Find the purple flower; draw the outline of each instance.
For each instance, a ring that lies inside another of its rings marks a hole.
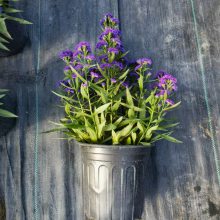
[[[66,50],[59,53],[59,58],[64,60],[65,59],[69,59],[70,60],[73,56],[73,52],[70,50]]]
[[[142,65],[138,64],[140,65],[138,65],[135,67],[135,71],[137,71],[142,68]]]
[[[152,60],[148,58],[143,58],[139,59],[135,62],[138,64],[135,68],[135,71],[141,70],[143,66],[150,65],[152,64]]]
[[[114,42],[117,46],[121,46],[122,44],[121,40],[118,38],[112,38],[112,40],[111,38],[112,42]]]
[[[56,82],[56,86],[58,87],[62,86],[65,82],[65,80],[60,80]]]
[[[105,54],[98,56],[98,60],[100,61],[104,60],[102,61],[108,62],[108,56]]]
[[[111,77],[111,81],[112,83],[116,83],[118,81],[116,79],[112,78]]]
[[[89,42],[80,42],[80,43],[76,45],[75,50],[75,51],[82,52],[86,52],[84,51],[88,52],[91,52],[91,47]]]
[[[117,29],[110,28],[106,28],[103,33],[99,36],[99,40],[104,40],[106,36],[110,34],[112,38],[118,38],[119,37],[121,32]]]
[[[66,88],[63,90],[69,93],[72,93],[73,95],[74,91],[74,90],[70,88]]]
[[[88,83],[86,82],[84,83],[82,83],[83,88],[84,87],[87,87],[88,85]]]
[[[165,102],[170,105],[172,105],[170,106],[174,105],[174,102],[172,100],[168,99],[167,98]]]
[[[164,76],[166,74],[167,74],[165,71],[161,70],[157,72],[155,78],[160,78]]]
[[[128,82],[124,82],[121,84],[125,87],[129,87],[129,83]]]
[[[107,83],[103,82],[100,84],[104,87],[106,84]]]
[[[87,55],[85,58],[85,59],[91,61],[93,61],[97,58],[93,55]]]
[[[101,77],[98,73],[94,72],[91,72],[90,75],[94,78],[101,78]]]
[[[150,77],[152,74],[151,72],[148,72],[147,75],[148,76]]]
[[[163,72],[165,71],[160,71],[157,75],[158,79],[157,77],[158,82],[154,85],[154,88],[158,88],[159,89],[159,93],[155,95],[158,97],[158,96],[162,96],[166,93],[168,95],[170,95],[172,92],[177,90],[177,79],[170,74]]]
[[[177,84],[176,86],[177,80],[177,79],[171,75],[170,74],[166,74],[164,75],[158,79],[158,87],[164,89],[166,89],[170,91],[176,91],[177,89]]]
[[[113,67],[111,66],[113,65],[108,63],[104,63],[100,65],[100,68],[103,70],[109,68]]]
[[[130,74],[128,74],[132,77],[135,77],[137,80],[139,77],[139,75],[135,72],[130,72]]]
[[[79,51],[74,51],[73,54],[73,58],[76,58],[77,56],[83,54]]]
[[[115,19],[111,13],[107,13],[109,14],[106,14],[102,20],[100,22],[101,26],[103,26],[103,28],[106,24],[107,28],[109,26],[114,26],[118,24],[119,22],[117,18],[116,17]]]
[[[118,54],[119,52],[119,50],[115,48],[109,48],[108,51],[109,53]]]
[[[121,71],[124,67],[123,63],[115,61],[113,61],[112,64],[117,67],[118,67]]]
[[[74,66],[73,67],[74,69],[79,71],[80,70],[83,68],[83,65],[79,63],[78,63]]]
[[[71,71],[71,70],[70,66],[65,66],[64,68],[64,72],[66,72]]]
[[[160,90],[159,93],[158,92],[155,96],[157,97],[164,96],[165,93],[167,93],[167,90]]]
[[[107,46],[108,44],[106,41],[102,40],[101,40],[96,44],[96,48],[99,49],[103,48],[103,46]]]
[[[136,62],[141,65],[145,65],[144,64],[148,65],[152,65],[152,60],[149,58],[141,58],[136,61]]]
[[[73,73],[72,76],[73,79],[77,78],[77,75]]]
[[[69,86],[69,82],[66,80],[60,80],[60,82],[59,80],[57,84],[60,86]]]

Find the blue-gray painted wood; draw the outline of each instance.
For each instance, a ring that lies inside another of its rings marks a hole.
[[[178,97],[182,102],[182,107],[176,111],[175,115],[180,121],[181,125],[175,135],[185,143],[181,145],[161,142],[153,149],[147,179],[143,220],[165,220],[212,219],[216,220],[220,218],[220,195],[209,125],[210,120],[213,126],[216,149],[219,158],[220,129],[219,110],[220,102],[218,96],[220,92],[220,4],[218,0],[195,0],[196,18],[198,22],[198,33],[201,39],[201,43],[211,118],[209,119],[205,102],[197,44],[190,0],[180,1],[169,0],[163,1],[159,0],[149,1],[140,0],[132,1],[123,0],[115,1],[109,0],[67,1],[50,0],[41,2],[41,37],[40,74],[37,80],[39,88],[39,129],[43,132],[53,127],[48,121],[57,121],[63,114],[61,110],[55,106],[59,100],[51,92],[55,87],[56,81],[62,78],[63,63],[57,59],[57,53],[61,50],[67,48],[73,48],[78,41],[85,40],[91,41],[94,47],[97,35],[100,31],[99,20],[105,12],[112,12],[121,19],[121,27],[125,46],[130,52],[129,57],[133,59],[143,56],[151,56],[154,61],[154,69],[164,69],[176,75],[179,81],[179,88]],[[20,3],[25,12],[23,16],[29,20],[33,21],[34,25],[27,27],[28,40],[22,53],[6,58],[0,58],[0,86],[11,89],[17,101],[17,113],[19,117],[14,128],[6,135],[0,138],[0,217],[5,203],[8,220],[33,219],[34,213],[33,201],[34,197],[34,152],[35,130],[35,85],[36,81],[34,68],[36,64],[37,49],[39,41],[38,30],[38,1],[29,1],[25,0]],[[40,219],[47,220],[81,220],[81,209],[82,203],[80,195],[81,180],[79,171],[81,158],[78,146],[70,146],[64,141],[55,138],[62,136],[56,133],[48,135],[39,134],[39,190],[38,194],[39,214]]]

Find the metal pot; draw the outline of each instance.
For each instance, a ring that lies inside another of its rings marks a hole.
[[[83,207],[83,220],[130,220],[141,219],[142,211],[144,200],[144,184],[146,163],[150,155],[150,148],[142,146],[122,145],[98,145],[79,143],[81,147],[82,157],[82,163]]]

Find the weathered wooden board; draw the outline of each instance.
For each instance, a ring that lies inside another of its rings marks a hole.
[[[211,133],[209,126],[209,119],[212,124],[214,132],[214,139],[216,148],[219,148],[219,100],[216,95],[219,90],[219,36],[220,30],[216,23],[219,22],[219,11],[220,5],[218,1],[196,1],[194,6],[196,15],[198,35],[201,36],[200,41],[202,48],[202,60],[204,63],[204,70],[206,89],[208,94],[210,110],[210,120],[208,117],[203,85],[201,64],[197,44],[195,25],[193,17],[191,1],[133,1],[128,6],[127,1],[122,0],[120,4],[123,37],[128,49],[132,52],[132,57],[144,56],[147,54],[155,60],[155,68],[162,68],[176,75],[179,81],[179,93],[178,97],[182,102],[182,106],[175,115],[180,119],[181,125],[178,130],[176,136],[183,140],[184,144],[178,145],[167,143],[162,143],[158,145],[153,153],[152,162],[153,166],[152,170],[156,172],[146,188],[146,202],[144,219],[220,219],[220,205],[219,186],[217,178],[215,160],[213,149],[213,144],[210,137]],[[219,158],[219,152],[216,152]]]
[[[178,145],[162,142],[153,150],[147,178],[146,196],[143,214],[143,220],[198,219],[220,219],[220,196],[215,159],[215,154],[219,159],[220,127],[219,110],[220,100],[218,96],[220,92],[220,2],[216,0],[194,0],[195,12],[195,18],[193,17],[191,0],[180,1],[168,0],[164,1],[160,0],[148,1],[141,0],[131,1],[125,0],[115,1],[107,0],[71,1],[65,0],[61,1],[55,0],[41,1],[41,12],[39,18],[38,1],[26,1],[22,2],[25,13],[25,17],[33,21],[34,25],[27,27],[27,45],[23,52],[15,56],[0,59],[0,87],[7,87],[15,92],[17,100],[17,113],[19,117],[16,125],[7,135],[0,138],[0,200],[6,203],[7,220],[33,219],[34,215],[38,219],[70,219],[81,220],[81,210],[80,186],[81,182],[79,170],[80,157],[78,148],[67,145],[64,141],[56,139],[60,134],[38,134],[38,171],[34,163],[34,154],[36,127],[36,82],[38,87],[39,132],[49,130],[52,126],[49,121],[57,121],[62,115],[62,111],[56,107],[57,99],[51,92],[55,87],[56,83],[62,76],[62,62],[57,59],[57,54],[61,49],[72,48],[79,40],[88,40],[95,44],[97,35],[100,31],[99,20],[105,13],[110,12],[120,17],[123,39],[126,49],[130,50],[130,58],[134,59],[143,56],[153,57],[154,63],[154,70],[164,69],[176,75],[179,81],[179,88],[178,97],[182,102],[182,107],[176,112],[176,116],[180,121],[181,125],[175,135],[185,143]],[[39,78],[35,77],[37,63],[35,59],[40,45],[40,69]],[[38,196],[34,197],[35,175],[36,170],[38,177],[37,188]],[[198,54],[197,36],[202,50]],[[209,116],[204,91],[207,91]],[[196,18],[198,35],[196,35],[195,20]],[[213,131],[209,130],[211,122]],[[214,141],[210,138],[214,133]],[[204,76],[202,71],[204,67]]]

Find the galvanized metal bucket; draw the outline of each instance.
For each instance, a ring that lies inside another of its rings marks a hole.
[[[141,219],[143,203],[144,201],[144,184],[146,163],[150,155],[150,148],[142,146],[120,145],[96,145],[79,143],[82,151],[82,163],[83,207],[84,220],[130,220]]]

